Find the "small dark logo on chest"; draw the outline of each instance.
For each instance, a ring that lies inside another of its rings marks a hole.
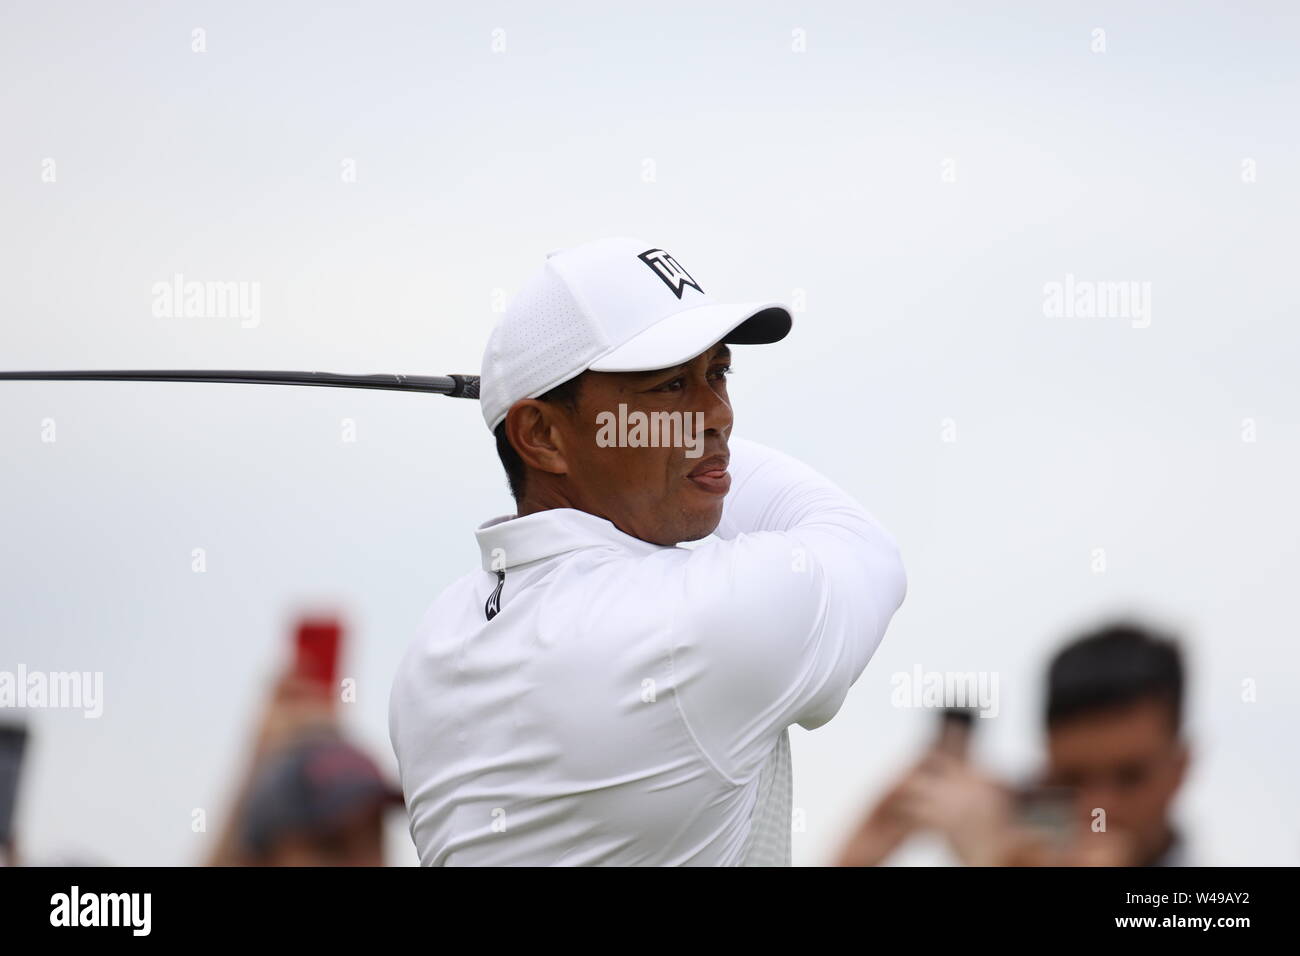
[[[496,570],[498,580],[495,588],[489,596],[485,605],[485,612],[486,618],[489,622],[499,613],[502,593],[505,577],[505,570]]]

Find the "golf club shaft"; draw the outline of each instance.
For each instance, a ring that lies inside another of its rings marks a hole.
[[[84,370],[80,371],[0,371],[0,380],[73,381],[142,381],[264,384],[358,388],[442,394],[451,397],[478,399],[479,377],[472,375],[428,376],[387,374],[353,375],[319,372],[239,370]]]

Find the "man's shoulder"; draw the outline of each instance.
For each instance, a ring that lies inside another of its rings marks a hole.
[[[465,595],[474,591],[489,573],[480,568],[465,572],[441,588],[428,604],[421,620],[421,629],[433,617],[444,611],[449,604],[464,600]]]
[[[822,603],[825,575],[820,562],[794,539],[779,532],[759,532],[739,535],[728,539],[710,539],[700,546],[685,552],[687,559],[681,569],[685,580],[684,597],[698,611],[710,616],[712,611],[733,618],[749,619],[751,626],[764,626],[765,621],[779,629],[786,626],[791,619],[802,620],[816,615]]]

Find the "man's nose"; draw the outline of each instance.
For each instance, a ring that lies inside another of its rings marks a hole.
[[[724,391],[710,383],[706,382],[703,388],[704,398],[704,406],[700,410],[704,413],[703,423],[705,431],[717,431],[727,435],[733,423],[732,408]]]
[[[1078,805],[1081,812],[1090,817],[1099,808],[1109,812],[1114,808],[1117,802],[1115,789],[1107,784],[1098,782],[1083,786],[1078,793]]]

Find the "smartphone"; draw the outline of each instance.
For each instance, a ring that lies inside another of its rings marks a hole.
[[[320,686],[322,690],[332,695],[337,686],[338,665],[342,639],[342,626],[336,618],[328,617],[304,618],[298,622],[294,638],[295,672],[297,676]]]
[[[974,710],[954,707],[944,709],[940,714],[940,723],[935,743],[935,749],[952,756],[964,759],[968,754],[974,719]]]
[[[18,724],[0,724],[0,850],[8,850],[13,840],[13,825],[22,761],[28,734],[26,727]]]
[[[1062,849],[1072,841],[1075,835],[1075,792],[1070,788],[1040,784],[1030,784],[1019,789],[1016,794],[1016,812],[1017,822],[1024,827],[1042,834],[1055,848]]]

